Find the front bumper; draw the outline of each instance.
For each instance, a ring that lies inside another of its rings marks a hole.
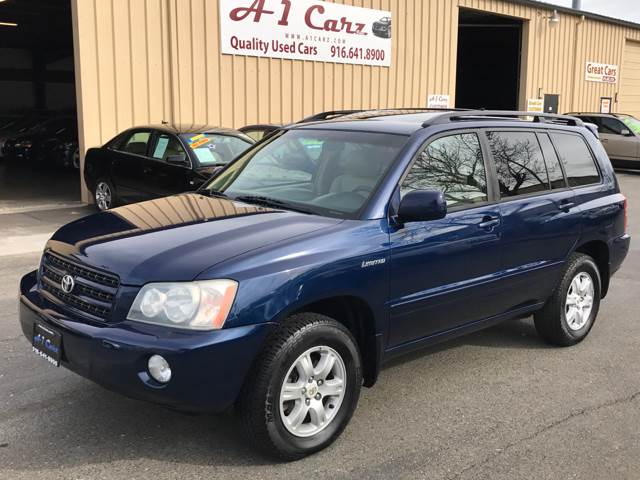
[[[272,324],[263,324],[229,328],[211,332],[194,332],[130,322],[98,326],[70,316],[39,295],[36,286],[36,271],[22,278],[20,289],[20,322],[24,334],[31,342],[35,321],[53,328],[62,334],[62,365],[67,368],[109,389],[127,396],[186,411],[203,412],[221,411],[231,406],[238,396],[244,380]],[[155,353],[161,355],[170,363],[173,378],[166,384],[160,384],[152,379],[147,372],[148,358]],[[44,362],[42,368],[51,368]]]

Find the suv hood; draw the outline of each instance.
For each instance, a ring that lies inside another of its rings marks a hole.
[[[189,193],[126,206],[77,220],[59,229],[49,241],[46,248],[95,268],[117,274],[122,284],[138,286],[155,281],[192,281],[199,273],[221,262],[276,242],[338,224],[342,220],[254,206],[222,198],[215,198]]]

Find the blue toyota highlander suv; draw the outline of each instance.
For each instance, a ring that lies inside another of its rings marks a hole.
[[[47,244],[39,268],[21,279],[20,322],[35,352],[54,365],[62,365],[116,392],[182,410],[219,411],[236,404],[250,439],[260,448],[285,459],[296,459],[328,446],[342,432],[356,408],[361,386],[373,386],[383,363],[392,357],[507,320],[532,315],[541,338],[563,347],[581,342],[591,330],[611,279],[627,254],[626,205],[609,160],[596,135],[576,118],[503,112],[391,111],[358,112],[332,120],[286,127],[250,149],[195,192],[126,206],[75,221],[59,229]]]

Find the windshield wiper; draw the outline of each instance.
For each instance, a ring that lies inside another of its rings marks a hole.
[[[316,214],[312,210],[297,206],[284,201],[279,200],[268,197],[255,195],[241,195],[234,198],[235,200],[258,205],[267,207],[283,209],[294,211],[307,214]]]
[[[226,194],[220,191],[207,189],[203,189],[196,192],[197,193],[211,197],[226,198],[230,198]]]

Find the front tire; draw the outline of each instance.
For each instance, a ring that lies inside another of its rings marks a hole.
[[[351,334],[343,325],[323,315],[304,313],[292,317],[274,331],[270,336],[252,371],[245,382],[239,403],[243,423],[249,440],[259,449],[270,455],[286,460],[296,460],[325,448],[338,438],[348,423],[357,405],[362,381],[362,372],[360,356],[356,343]]]
[[[107,178],[99,178],[95,184],[94,195],[95,204],[100,211],[105,211],[117,206],[117,196],[112,183]]]
[[[596,319],[599,309],[601,294],[601,279],[598,267],[592,257],[584,254],[575,253],[570,256],[558,286],[543,308],[534,315],[535,326],[539,335],[549,343],[560,346],[569,346],[579,343],[588,335]]]

